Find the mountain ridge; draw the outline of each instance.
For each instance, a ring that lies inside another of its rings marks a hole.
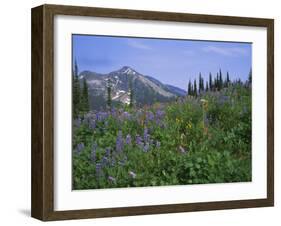
[[[138,106],[148,105],[152,104],[156,102],[166,102],[171,101],[175,99],[179,96],[183,96],[187,93],[185,91],[175,86],[163,83],[151,76],[141,74],[132,68],[128,66],[124,66],[118,70],[113,71],[106,74],[99,73],[92,71],[86,70],[79,73],[79,77],[81,85],[84,78],[88,85],[90,95],[90,103],[91,109],[101,109],[106,107],[107,91],[107,86],[109,81],[110,83],[112,94],[112,100],[113,104],[128,104],[130,101],[130,90],[129,83],[131,82],[134,95],[134,104]]]

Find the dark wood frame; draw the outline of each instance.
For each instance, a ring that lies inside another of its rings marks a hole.
[[[180,212],[242,208],[274,206],[274,19],[268,19],[237,17],[189,14],[146,11],[127,10],[121,9],[98,8],[52,5],[43,5],[32,9],[32,171],[32,188],[31,213],[32,217],[45,221],[56,220],[91,218],[121,216]],[[53,180],[54,176],[53,148],[54,110],[53,100],[54,96],[53,75],[53,55],[54,16],[56,15],[64,15],[87,16],[136,19],[164,21],[191,22],[198,23],[248,26],[263,27],[267,28],[267,199],[260,199],[195,203],[185,203],[165,205],[131,207],[60,211],[54,211],[54,184]]]

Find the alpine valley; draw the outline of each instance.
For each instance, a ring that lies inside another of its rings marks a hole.
[[[111,95],[112,105],[130,104],[130,82],[133,92],[134,106],[141,107],[145,105],[150,105],[156,102],[169,102],[174,100],[178,97],[186,95],[186,91],[177,87],[171,85],[165,84],[154,78],[150,76],[144,75],[138,72],[129,66],[125,66],[118,70],[114,71],[107,74],[102,74],[90,71],[82,71],[79,75],[79,80],[82,85],[84,78],[88,85],[89,96],[90,110],[100,110],[106,108],[107,92],[107,88],[110,83],[111,90]]]

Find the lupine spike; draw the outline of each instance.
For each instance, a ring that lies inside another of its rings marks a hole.
[[[85,147],[84,143],[79,143],[76,148],[76,150],[75,148],[76,153],[81,154],[81,153]]]
[[[123,148],[123,144],[122,131],[119,131],[118,134],[116,141],[116,151],[120,153],[121,151],[122,153]]]

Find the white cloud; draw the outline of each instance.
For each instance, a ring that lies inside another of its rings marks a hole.
[[[129,40],[128,43],[128,45],[134,48],[146,50],[150,50],[151,48],[150,46],[146,45],[140,41],[138,40],[139,41],[135,40]]]
[[[242,48],[236,47],[222,47],[212,46],[208,46],[201,49],[205,52],[211,52],[219,54],[225,56],[244,56],[248,54],[247,50]]]

